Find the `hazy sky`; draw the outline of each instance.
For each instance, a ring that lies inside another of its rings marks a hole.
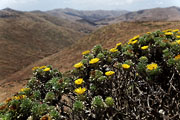
[[[99,9],[112,10],[137,10],[150,8],[159,7],[163,7],[176,6],[180,7],[180,0],[0,0],[0,9],[2,9],[8,7],[12,8],[12,9],[29,11],[30,10],[41,10],[46,11],[44,10],[49,10],[57,8],[71,8],[83,10],[95,10]]]

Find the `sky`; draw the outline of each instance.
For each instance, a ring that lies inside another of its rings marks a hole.
[[[60,8],[71,8],[81,10],[124,10],[135,11],[139,10],[144,9],[159,7],[163,7],[176,6],[180,7],[180,0],[0,0],[0,9],[9,8],[13,8],[11,9],[26,11],[38,10],[45,11]]]

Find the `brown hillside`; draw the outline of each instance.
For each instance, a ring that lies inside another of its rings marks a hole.
[[[30,64],[38,60],[57,52],[63,48],[71,45],[78,40],[87,33],[91,32],[94,28],[89,26],[85,26],[70,22],[69,21],[57,18],[44,13],[34,13],[22,12],[9,9],[5,9],[0,11],[0,67],[0,80],[1,80],[13,73],[16,72]]]
[[[162,30],[172,28],[176,29],[180,26],[180,22],[122,22],[120,23],[104,27],[98,30],[92,34],[83,38],[83,39],[79,40],[78,43],[66,48],[59,52],[55,54],[45,58],[37,62],[14,74],[5,79],[1,82],[0,91],[2,91],[0,94],[0,101],[4,100],[4,99],[18,91],[21,88],[26,84],[26,79],[27,81],[31,75],[32,77],[32,72],[31,70],[33,66],[48,65],[48,64],[53,65],[53,67],[57,68],[62,72],[64,72],[71,69],[73,65],[81,59],[81,52],[85,50],[90,49],[96,44],[102,44],[104,47],[109,48],[113,47],[116,43],[121,42],[125,42],[134,36],[140,34],[144,34],[144,33],[153,31],[161,29]]]

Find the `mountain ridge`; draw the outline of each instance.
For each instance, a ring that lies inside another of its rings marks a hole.
[[[132,12],[129,12],[116,18],[114,21],[114,22],[117,21],[180,21],[180,8],[176,6],[170,6],[172,7],[163,8],[159,8],[145,9]]]

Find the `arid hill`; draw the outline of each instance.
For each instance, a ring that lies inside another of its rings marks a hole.
[[[10,9],[5,9],[0,11],[0,67],[0,80],[4,79],[11,74],[16,72],[30,64],[45,57],[57,52],[61,49],[71,45],[81,38],[83,36],[93,31],[94,27],[73,22],[67,20],[54,17],[42,12],[25,12],[17,11]]]
[[[98,44],[102,44],[105,48],[109,48],[114,47],[116,43],[121,42],[123,43],[131,38],[136,35],[141,34],[148,32],[150,32],[161,29],[162,30],[171,28],[175,29],[179,27],[180,26],[180,22],[120,22],[122,23],[115,24],[101,28],[94,32],[90,35],[86,36],[73,45],[65,48],[59,52],[50,56],[40,60],[33,64],[32,64],[25,68],[17,72],[0,82],[1,85],[0,88],[1,93],[0,94],[1,101],[5,99],[8,96],[12,95],[25,85],[27,81],[32,75],[32,67],[36,66],[47,65],[51,65],[56,68],[58,68],[61,72],[65,72],[71,69],[75,63],[79,62],[81,58],[81,53],[85,50],[91,49],[94,45]]]

